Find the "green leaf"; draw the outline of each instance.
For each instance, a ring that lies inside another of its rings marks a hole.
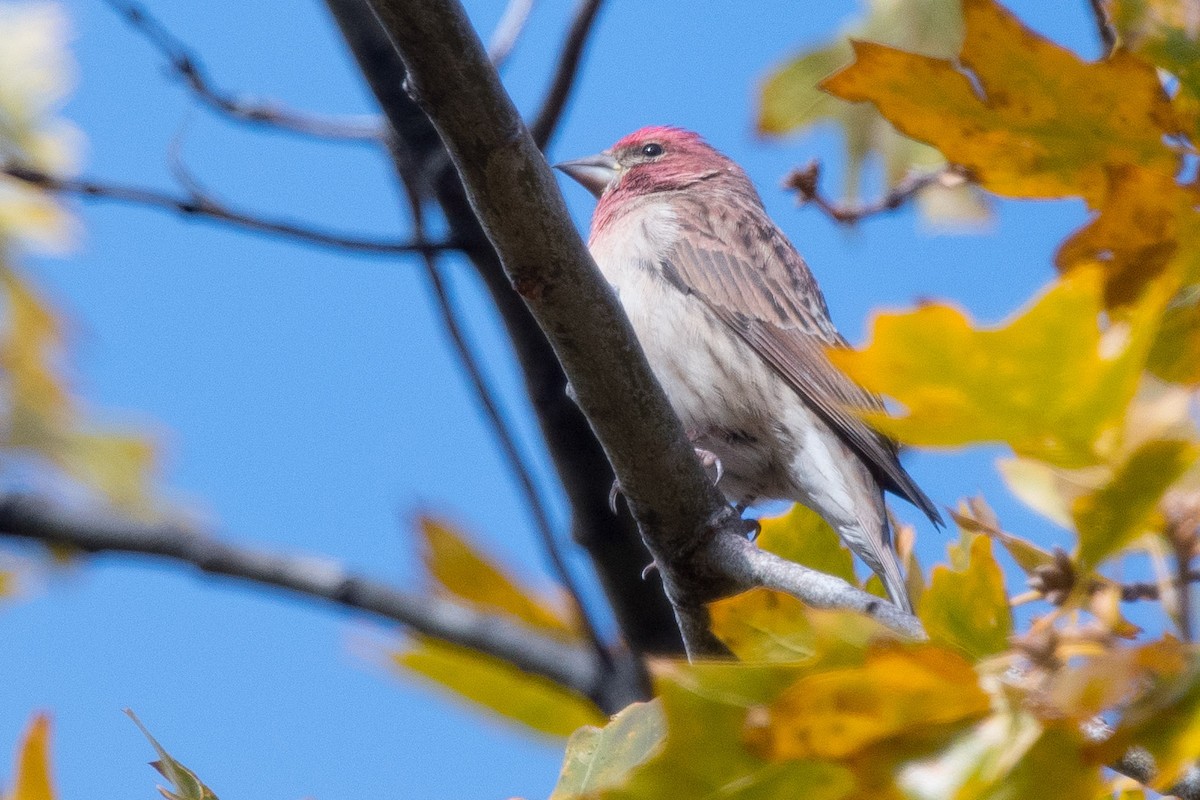
[[[969,536],[969,560],[964,570],[954,570],[944,565],[934,567],[929,586],[919,607],[919,615],[932,642],[950,643],[977,660],[1007,650],[1013,627],[1012,617],[1001,570],[994,558],[990,539],[980,534],[964,534]]]
[[[648,760],[662,744],[665,737],[665,721],[658,702],[632,704],[621,711],[603,728],[586,726],[576,731],[568,741],[563,767],[550,800],[572,800],[592,795],[622,784],[632,770]]]
[[[760,547],[788,560],[798,563],[818,571],[841,578],[853,585],[857,585],[851,552],[842,542],[836,533],[820,515],[803,505],[796,504],[785,514],[760,520],[762,528],[756,542]]]
[[[166,800],[217,800],[216,796],[193,772],[169,755],[130,709],[124,711],[153,746],[160,758],[150,764],[170,783],[172,788],[156,787]]]
[[[1180,440],[1154,440],[1143,445],[1120,467],[1107,485],[1075,500],[1073,514],[1080,541],[1077,559],[1082,569],[1090,570],[1119,551],[1137,537],[1155,528],[1155,515],[1158,502],[1169,487],[1184,474],[1200,455],[1200,443]]]
[[[566,689],[549,679],[528,673],[503,660],[429,637],[417,637],[415,646],[394,656],[397,665],[451,690],[454,694],[541,733],[564,738],[581,726],[603,724],[607,717],[587,698]]]

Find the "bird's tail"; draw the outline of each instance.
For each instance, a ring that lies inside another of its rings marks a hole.
[[[913,613],[913,608],[908,595],[906,579],[893,543],[889,524],[886,513],[881,513],[872,524],[861,524],[852,531],[839,531],[843,539],[851,548],[871,569],[880,578],[892,602],[908,613]]]

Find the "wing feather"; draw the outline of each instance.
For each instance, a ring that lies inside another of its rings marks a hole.
[[[734,200],[714,205],[709,197],[698,200],[682,197],[677,202],[689,205],[676,218],[687,221],[662,266],[665,276],[681,290],[698,296],[718,319],[734,331],[780,375],[814,411],[858,453],[884,487],[919,507],[934,523],[943,524],[939,511],[899,463],[896,444],[856,417],[854,409],[884,410],[882,400],[851,381],[827,359],[826,347],[847,345],[831,322],[817,283],[800,255],[759,206]]]

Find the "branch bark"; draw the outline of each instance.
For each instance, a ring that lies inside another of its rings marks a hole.
[[[194,567],[207,573],[283,590],[401,624],[416,631],[502,659],[523,670],[544,677],[586,695],[610,714],[641,698],[638,676],[618,674],[604,668],[589,647],[559,640],[504,618],[434,596],[411,594],[351,572],[347,567],[326,557],[273,553],[235,545],[176,525],[139,523],[118,517],[68,511],[29,495],[0,496],[0,535],[71,547],[90,554],[113,553],[142,555]]]
[[[707,478],[642,353],[610,287],[604,282],[575,230],[550,170],[503,88],[463,10],[455,0],[371,0],[374,8],[407,66],[409,92],[430,117],[454,163],[470,201],[511,282],[541,326],[571,382],[576,398],[610,459],[646,544],[656,560],[691,656],[724,655],[695,619],[708,601],[773,580],[779,586],[809,592],[812,572],[766,556],[744,540],[742,523]],[[847,585],[837,600],[850,602],[900,632],[911,635],[920,630],[919,621],[883,602]]]
[[[366,0],[326,0],[329,7],[362,72],[393,129],[392,150],[399,172],[423,176],[425,193],[433,196],[443,211],[453,237],[466,243],[465,251],[484,282],[506,327],[544,440],[572,512],[572,537],[588,552],[625,639],[636,654],[674,654],[684,650],[675,619],[656,575],[645,581],[640,576],[650,557],[627,510],[615,518],[608,506],[608,494],[613,472],[585,417],[566,395],[566,378],[548,342],[524,303],[513,290],[496,254],[479,225],[439,137],[428,118],[402,89],[406,69]]]

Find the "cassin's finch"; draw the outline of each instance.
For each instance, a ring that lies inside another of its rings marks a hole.
[[[881,400],[857,386],[827,360],[824,348],[846,344],[831,322],[822,294],[803,259],[769,217],[744,171],[693,133],[671,127],[650,127],[634,132],[600,155],[556,165],[598,197],[588,244],[599,267],[615,289],[654,372],[699,452],[715,456],[721,489],[731,501],[742,506],[763,499],[795,500],[817,511],[883,581],[894,603],[911,611],[885,512],[884,488],[909,500],[940,525],[939,512],[898,462],[896,445],[858,420],[851,408],[882,409]]]

